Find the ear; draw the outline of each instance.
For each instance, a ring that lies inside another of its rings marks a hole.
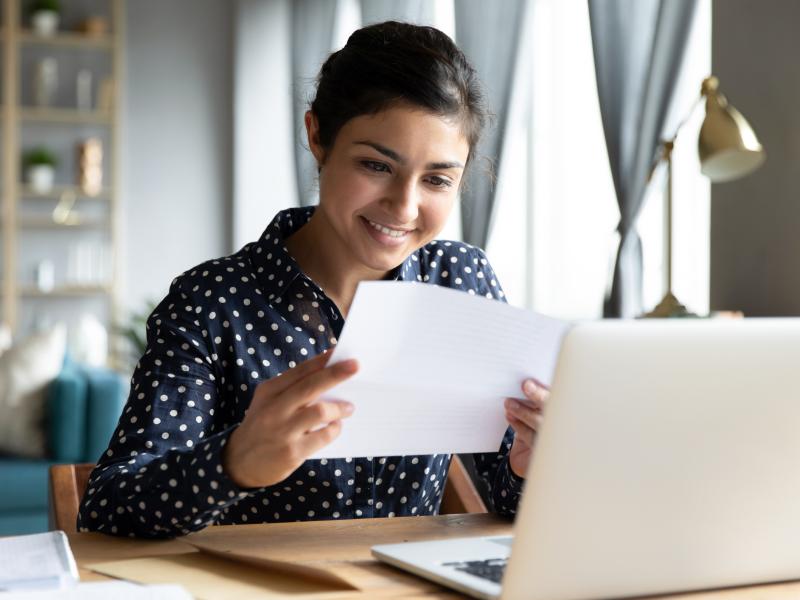
[[[325,153],[320,143],[319,136],[319,124],[316,115],[310,110],[305,112],[304,120],[306,129],[309,148],[317,163],[319,169],[323,164],[325,157]]]

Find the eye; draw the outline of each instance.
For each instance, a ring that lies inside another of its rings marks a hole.
[[[447,188],[452,186],[453,182],[446,178],[435,175],[428,177],[426,181],[434,187],[439,188]]]
[[[382,173],[391,173],[389,166],[386,164],[378,161],[368,160],[362,160],[361,165],[371,171]]]

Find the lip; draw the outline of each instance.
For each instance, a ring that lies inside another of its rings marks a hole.
[[[413,229],[399,228],[390,227],[364,217],[360,216],[360,220],[367,231],[373,239],[382,245],[393,247],[401,246],[405,243]],[[395,231],[403,231],[402,235],[398,236],[392,236],[376,229],[371,223],[375,223],[382,226]]]

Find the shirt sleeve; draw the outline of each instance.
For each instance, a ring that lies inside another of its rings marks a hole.
[[[215,371],[208,335],[200,324],[205,308],[184,291],[180,277],[173,282],[168,295],[149,317],[147,325],[147,347],[134,372],[129,398],[107,450],[92,473],[78,515],[78,530],[103,532],[123,536],[170,538],[200,529],[213,522],[222,510],[251,493],[238,487],[222,472],[222,451],[235,424],[217,423],[215,409],[221,401],[220,378]]]
[[[518,476],[512,471],[509,461],[509,453],[514,440],[514,431],[510,426],[506,431],[497,453],[479,453],[473,454],[476,472],[487,486],[490,505],[490,509],[500,515],[511,516],[515,515],[517,507],[523,488],[524,479]],[[482,250],[475,248],[477,264],[475,270],[475,294],[491,298],[503,302],[507,302],[506,298],[498,279],[485,254]]]

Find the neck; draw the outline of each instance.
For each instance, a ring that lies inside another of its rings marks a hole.
[[[355,258],[327,221],[322,210],[318,207],[308,222],[287,239],[286,247],[303,272],[323,289],[328,297],[335,303],[344,317],[346,317],[359,282],[366,280],[378,280],[385,277],[386,273],[373,270],[358,264]]]

